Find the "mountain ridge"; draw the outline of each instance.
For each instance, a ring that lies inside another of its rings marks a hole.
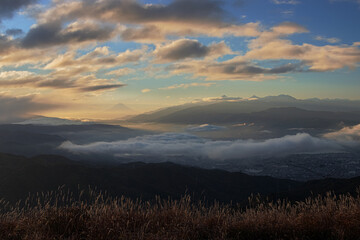
[[[89,186],[108,193],[113,196],[125,196],[133,198],[152,199],[156,196],[169,197],[176,199],[187,193],[192,195],[195,200],[204,198],[209,201],[232,202],[245,203],[250,195],[259,193],[263,196],[268,196],[275,199],[280,198],[287,198],[293,200],[303,199],[313,193],[323,194],[332,189],[337,193],[355,193],[356,189],[360,184],[360,177],[349,179],[327,179],[307,182],[303,183],[284,179],[277,179],[270,177],[257,177],[238,172],[229,172],[222,170],[209,170],[170,163],[143,163],[139,162],[112,166],[74,161],[61,156],[51,155],[45,155],[29,158],[6,154],[0,154],[1,177],[0,186],[0,198],[11,201],[17,201],[26,197],[30,193],[43,192],[56,190],[60,186],[64,186],[75,192],[80,188],[88,188]]]

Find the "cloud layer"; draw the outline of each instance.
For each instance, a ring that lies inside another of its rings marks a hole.
[[[70,142],[63,143],[60,148],[76,154],[87,154],[85,155],[98,154],[115,157],[134,156],[154,156],[165,157],[180,156],[196,158],[203,158],[217,161],[263,157],[273,157],[299,153],[317,153],[341,151],[342,147],[338,144],[330,140],[316,138],[304,133],[290,136],[262,141],[245,140],[227,141],[214,141],[201,138],[190,134],[180,133],[164,133],[166,134],[143,136],[115,142],[99,142],[86,145],[77,145]]]

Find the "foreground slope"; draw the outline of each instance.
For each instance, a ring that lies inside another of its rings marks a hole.
[[[190,194],[196,199],[217,200],[221,202],[246,202],[248,197],[252,194],[259,194],[276,198],[302,199],[314,193],[324,193],[332,189],[337,193],[354,192],[360,184],[360,178],[346,179],[328,179],[303,183],[289,180],[276,179],[269,177],[251,176],[238,172],[232,173],[220,170],[209,170],[178,165],[170,163],[147,164],[143,163],[136,163],[117,165],[93,165],[85,163],[75,162],[59,156],[41,156],[30,158],[5,154],[0,154],[0,198],[12,201],[23,199],[30,193],[41,192],[54,190],[63,185],[73,191],[91,187],[107,192],[112,196],[125,196],[133,198],[152,199],[157,195],[165,198],[170,197],[177,199],[186,193]]]

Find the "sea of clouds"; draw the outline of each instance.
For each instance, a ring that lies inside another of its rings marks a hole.
[[[292,154],[311,153],[325,153],[344,152],[355,147],[360,146],[360,125],[344,128],[339,131],[326,134],[320,137],[314,137],[307,133],[302,133],[264,140],[213,140],[202,138],[190,133],[165,133],[154,135],[139,136],[125,140],[110,142],[96,142],[84,145],[79,145],[68,141],[63,143],[59,148],[75,154],[88,155],[94,154],[114,157],[133,156],[150,156],[154,157],[159,156],[163,157],[180,156],[203,158],[219,161],[238,159],[264,157],[275,157],[284,156]]]

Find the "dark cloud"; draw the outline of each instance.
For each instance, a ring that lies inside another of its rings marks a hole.
[[[207,46],[203,45],[199,41],[195,40],[185,39],[181,39],[173,42],[167,45],[158,47],[155,52],[155,54],[159,61],[174,61],[189,58],[199,58],[209,56],[214,56],[216,57],[232,53],[231,49],[223,42],[218,43]]]
[[[223,64],[219,64],[220,68],[219,69],[222,73],[231,74],[279,74],[293,72],[297,71],[301,71],[300,66],[302,65],[296,64],[288,64],[277,67],[271,68],[265,68],[258,66],[250,64],[252,63],[246,62],[233,62],[235,63]]]
[[[195,60],[191,62],[183,62],[175,63],[165,69],[169,71],[173,74],[191,73],[195,76],[204,76],[208,80],[236,80],[257,81],[261,81],[269,79],[273,79],[277,77],[276,74],[282,74],[294,72],[298,72],[309,71],[304,68],[304,64],[302,63],[287,64],[271,68],[259,66],[254,63],[249,61],[245,57],[239,56],[229,60],[221,62],[213,61],[208,61],[208,59],[202,60]]]
[[[36,85],[37,87],[50,88],[59,89],[68,88],[72,88],[76,87],[76,82],[72,80],[65,78],[56,78],[54,79],[44,80],[37,83]]]
[[[90,41],[102,41],[109,40],[113,36],[114,28],[108,25],[95,25],[85,24],[83,25],[79,24],[82,28],[76,28],[72,26],[69,26],[63,30],[60,22],[53,22],[39,25],[31,29],[27,34],[21,41],[21,45],[26,48],[41,47],[45,47],[57,45],[61,45],[71,43],[80,43]]]
[[[17,97],[19,98],[0,95],[0,123],[10,123],[8,122],[16,121],[22,118],[30,115],[37,111],[49,109],[57,107],[57,106],[50,104],[42,103],[38,103],[34,101],[33,97],[30,96],[26,97]]]
[[[278,67],[273,68],[267,71],[269,72],[267,73],[278,74],[293,72],[300,72],[304,71],[302,67],[304,66],[300,63],[301,64],[293,64],[289,63]]]
[[[12,18],[15,11],[21,8],[22,7],[24,7],[36,2],[38,0],[1,0],[0,3],[0,21],[4,18]]]
[[[106,90],[116,89],[122,87],[126,86],[126,84],[109,84],[105,85],[101,85],[91,86],[78,89],[83,92],[90,92]]]
[[[210,51],[210,49],[196,40],[183,39],[181,40],[175,41],[175,42],[171,44],[159,49],[156,53],[157,57],[161,59],[172,60],[178,60],[186,58],[198,58],[206,56]]]
[[[7,35],[15,36],[23,34],[23,31],[21,29],[17,29],[15,28],[13,29],[7,29],[6,32]]]
[[[173,21],[187,21],[189,22],[194,21],[207,23],[208,22],[218,22],[222,20],[225,15],[225,12],[223,8],[223,1],[217,0],[199,0],[195,1],[191,0],[176,0],[167,5],[151,4],[144,5],[134,0],[113,0],[97,1],[91,0],[93,1],[83,1],[81,8],[78,8],[69,15],[69,17],[82,16],[95,16],[109,20],[131,23],[144,23],[168,20]],[[107,15],[105,13],[114,13]]]

